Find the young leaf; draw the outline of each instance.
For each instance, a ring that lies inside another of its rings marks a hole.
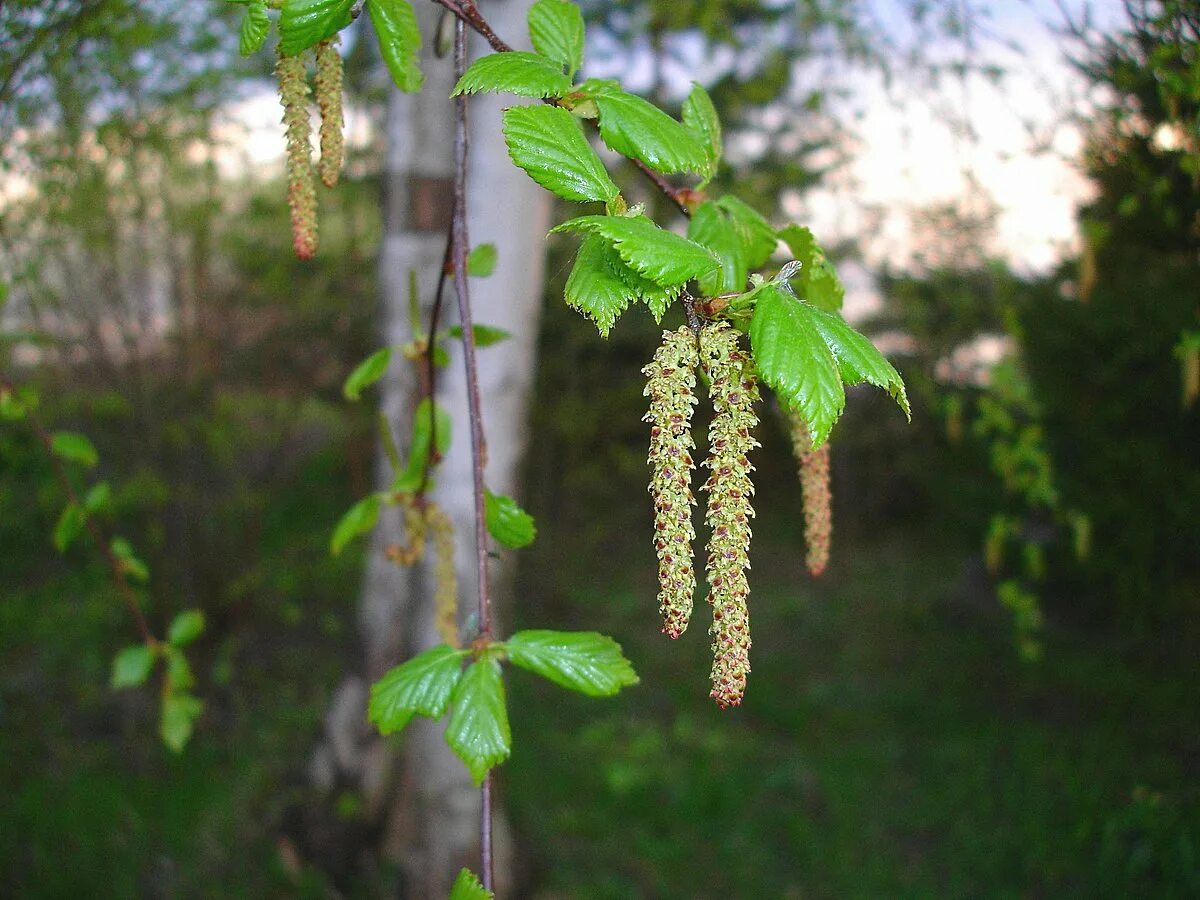
[[[82,531],[86,520],[86,514],[76,503],[68,503],[63,509],[53,531],[53,543],[58,553],[64,553],[79,535]]]
[[[628,659],[623,656],[620,645],[611,638],[595,632],[566,632],[547,630],[518,631],[506,642],[509,658],[513,664],[536,673],[565,688],[591,696],[612,696],[622,688],[637,684],[639,680]]]
[[[794,280],[795,287],[802,298],[809,303],[827,312],[837,313],[842,309],[844,295],[844,288],[833,265],[828,259],[809,228],[790,225],[779,232],[779,236],[786,242],[795,260],[801,263],[799,275]]]
[[[494,894],[484,888],[479,880],[469,869],[463,868],[458,875],[452,887],[448,900],[493,900]]]
[[[372,529],[378,520],[380,509],[380,497],[375,493],[353,505],[342,517],[335,528],[330,544],[330,551],[333,556],[338,556],[349,542]]]
[[[161,710],[160,736],[168,748],[177,753],[181,752],[189,741],[194,729],[194,724],[203,711],[204,703],[190,694],[175,692],[168,692],[163,695]]]
[[[503,329],[493,326],[475,324],[472,329],[476,347],[485,348],[501,342],[511,337],[511,333]],[[450,337],[459,339],[463,338],[463,330],[461,326],[453,326],[446,331]]]
[[[653,169],[663,173],[689,172],[704,173],[709,164],[705,149],[693,133],[657,107],[642,98],[622,90],[613,82],[589,80],[578,89],[596,102],[599,113],[599,127],[602,140],[611,149],[627,157],[637,159]]]
[[[533,517],[527,513],[511,498],[486,491],[485,502],[486,528],[493,538],[503,545],[512,549],[520,549],[532,543],[536,536],[536,527]]]
[[[386,347],[371,354],[356,367],[347,378],[343,386],[343,394],[348,400],[355,401],[360,399],[362,391],[379,380],[385,374],[390,363],[392,351],[391,347]]]
[[[446,741],[453,751],[462,759],[476,784],[481,784],[490,768],[506,760],[511,751],[511,736],[506,707],[505,692],[500,665],[495,659],[485,657],[474,662],[469,666],[454,690],[452,698],[453,707],[446,730]]]
[[[689,222],[688,238],[712,251],[720,261],[720,268],[699,279],[699,286],[704,295],[711,296],[729,292],[739,292],[745,289],[747,277],[746,252],[745,243],[736,225],[718,205],[707,201],[696,210]]]
[[[599,235],[589,234],[585,236],[566,284],[564,295],[567,303],[592,320],[596,325],[602,337],[607,337],[616,320],[635,296],[635,292],[618,273],[625,268],[613,247]]]
[[[432,404],[433,415],[431,417],[431,400],[427,396],[419,404],[414,414],[412,435],[408,460],[404,471],[398,474],[392,486],[393,492],[412,493],[419,489],[425,477],[426,467],[432,463],[430,456],[430,446],[436,436],[436,456],[441,457],[449,450],[452,426],[449,414],[437,403]]]
[[[575,218],[559,225],[551,232],[578,231],[599,234],[613,244],[622,260],[640,274],[663,286],[681,285],[693,278],[698,278],[718,268],[719,260],[707,249],[661,228],[645,217],[634,217],[593,215]]]
[[[814,326],[821,335],[835,358],[842,380],[847,384],[869,383],[887,391],[911,421],[911,412],[904,383],[900,375],[894,367],[865,336],[852,329],[838,314],[824,311],[812,305],[806,305],[804,310],[811,319]]]
[[[205,624],[204,613],[196,608],[179,613],[170,624],[167,635],[168,642],[176,647],[182,647],[192,642],[202,634]]]
[[[130,578],[143,583],[149,580],[149,570],[143,561],[137,557],[129,541],[122,537],[116,536],[111,540],[110,549],[117,560],[123,573]]]
[[[494,272],[498,256],[495,244],[486,243],[474,247],[467,256],[467,271],[469,275],[476,277],[488,277]]]
[[[619,190],[608,174],[598,156],[588,143],[577,119],[564,109],[548,106],[520,106],[507,109],[503,114],[503,130],[511,159],[537,183],[564,199],[582,202],[591,201],[611,201],[618,196]]]
[[[195,686],[195,678],[191,667],[184,653],[177,646],[167,643],[164,647],[167,670],[166,682],[169,691],[186,692]]]
[[[618,259],[619,266],[618,273],[638,299],[647,305],[655,319],[656,323],[660,321],[666,310],[675,300],[683,290],[684,284],[663,286],[641,275]]]
[[[539,0],[531,6],[528,15],[528,23],[531,40],[538,53],[566,68],[568,77],[573,77],[582,65],[585,33],[582,14],[576,4],[562,0]]]
[[[462,674],[462,660],[468,651],[457,650],[447,645],[439,645],[424,652],[391,670],[372,686],[367,717],[384,735],[402,730],[413,716],[418,714],[437,719],[444,714],[452,693]]]
[[[419,65],[421,36],[414,10],[408,0],[368,0],[368,7],[378,39],[380,51],[394,83],[403,92],[415,92],[420,90],[423,80]]]
[[[240,29],[239,42],[239,53],[244,56],[250,56],[260,50],[264,42],[268,32],[270,22],[265,3],[261,2],[251,2],[247,4]]]
[[[750,325],[750,335],[753,354],[761,378],[777,392],[784,403],[799,413],[809,425],[814,448],[823,443],[845,406],[845,394],[837,364],[828,346],[801,302],[789,293],[774,285],[769,285],[760,292]]]
[[[683,124],[697,139],[705,152],[707,161],[705,169],[700,173],[704,179],[697,187],[703,189],[716,174],[723,152],[723,145],[720,121],[712,101],[706,90],[698,82],[693,82],[693,87],[683,106],[682,113]]]
[[[294,56],[321,41],[332,36],[352,22],[351,11],[355,0],[285,0],[279,20],[280,50],[285,56]]]
[[[156,653],[149,645],[140,644],[127,647],[118,652],[114,658],[110,682],[112,689],[119,689],[138,686],[146,682],[153,668]]]
[[[533,98],[562,97],[572,90],[572,81],[562,73],[562,67],[542,56],[524,51],[506,51],[479,58],[468,68],[455,87],[451,96],[466,95],[482,92],[502,92]]]
[[[767,220],[752,207],[733,195],[726,195],[716,201],[718,206],[730,216],[742,237],[745,249],[747,267],[750,271],[760,268],[770,259],[778,244],[778,238]]]
[[[90,515],[99,511],[107,506],[111,498],[111,489],[109,483],[101,481],[97,483],[90,488],[82,500],[82,506],[86,513]]]
[[[58,431],[51,436],[51,449],[54,454],[67,461],[74,462],[90,469],[98,464],[98,454],[90,439],[81,434],[67,431]]]

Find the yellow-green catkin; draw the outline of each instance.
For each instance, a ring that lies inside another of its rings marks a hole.
[[[749,567],[753,487],[748,453],[759,445],[752,435],[758,419],[753,407],[760,396],[748,355],[739,348],[739,334],[722,321],[705,326],[700,335],[701,361],[710,383],[713,416],[709,433],[709,457],[703,464],[711,470],[704,488],[708,496],[706,520],[711,532],[707,561],[709,601],[713,609],[711,695],[722,708],[741,704],[750,667],[749,652],[751,644],[748,611],[749,587],[745,572]]]
[[[284,56],[281,51],[276,67],[281,105],[284,111],[283,122],[286,127],[288,193],[294,251],[301,260],[311,259],[315,254],[318,242],[317,227],[317,201],[311,159],[312,155],[308,101],[309,91],[305,66],[300,56]]]
[[[396,544],[388,547],[385,553],[388,559],[402,566],[413,566],[423,558],[426,544],[426,526],[427,520],[425,511],[409,498],[403,504],[405,528],[408,541],[407,545]]]
[[[322,183],[330,189],[336,186],[343,165],[344,147],[343,62],[339,49],[340,37],[336,35],[318,43],[315,48],[316,69],[315,80],[315,94],[321,118],[319,133],[320,153],[318,172]]]
[[[825,442],[815,450],[811,448],[812,441],[809,429],[803,419],[793,413],[789,413],[793,450],[799,465],[807,551],[806,566],[811,575],[818,578],[827,569],[830,553],[832,526],[832,504],[829,441]]]
[[[694,442],[691,431],[692,410],[695,404],[695,370],[698,360],[697,336],[685,326],[676,331],[664,331],[663,341],[651,363],[642,369],[648,380],[643,394],[650,399],[649,410],[642,419],[652,425],[648,458],[652,473],[649,489],[653,499],[655,520],[654,542],[659,561],[659,605],[663,620],[663,633],[674,639],[686,630],[691,614],[696,583],[692,547],[695,535],[691,510],[695,503],[691,488]]]
[[[426,508],[426,520],[434,547],[435,609],[435,624],[443,641],[453,647],[460,646],[457,614],[458,607],[454,533],[453,521],[438,505],[430,503]]]

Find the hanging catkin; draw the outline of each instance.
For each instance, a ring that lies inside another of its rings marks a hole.
[[[454,526],[450,517],[437,504],[429,503],[426,508],[426,520],[432,540],[435,556],[434,568],[435,586],[434,598],[436,627],[443,641],[453,647],[460,645],[457,611],[457,585],[455,559]]]
[[[706,519],[711,531],[707,562],[709,601],[713,609],[711,695],[722,708],[742,703],[749,671],[749,652],[751,644],[748,615],[749,588],[746,576],[751,529],[753,487],[748,453],[759,445],[752,433],[758,422],[753,406],[760,395],[747,356],[739,347],[739,334],[722,321],[705,326],[701,333],[701,360],[710,382],[710,396],[714,411],[709,433],[709,456],[704,464],[711,472],[704,488],[708,495]]]
[[[288,193],[294,251],[301,260],[310,260],[317,250],[317,204],[311,160],[311,146],[308,101],[309,91],[304,63],[299,56],[285,56],[280,52],[276,67],[281,104],[284,110],[283,121],[286,127]]]
[[[830,446],[827,440],[814,451],[809,428],[803,419],[794,413],[788,412],[794,453],[799,465],[799,475],[801,483],[807,552],[806,563],[808,571],[815,577],[823,574],[829,562],[832,525],[832,505],[830,466]]]
[[[315,94],[321,118],[319,133],[320,143],[320,156],[318,164],[318,173],[323,184],[330,189],[336,186],[343,163],[344,147],[343,80],[343,62],[338,48],[341,37],[335,36],[318,43],[315,48],[316,66],[315,83]]]
[[[691,488],[691,475],[695,465],[691,454],[694,446],[691,430],[692,409],[695,404],[695,369],[698,359],[695,333],[684,327],[676,331],[663,332],[663,342],[651,363],[642,369],[647,378],[644,395],[650,398],[650,408],[643,419],[652,425],[648,461],[653,473],[649,489],[653,499],[655,519],[654,541],[659,561],[659,605],[663,620],[663,633],[675,639],[686,630],[692,609],[695,584],[692,544],[695,534],[692,522],[692,507],[695,503]]]

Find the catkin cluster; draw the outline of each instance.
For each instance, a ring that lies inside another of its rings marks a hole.
[[[311,159],[310,125],[308,103],[309,90],[305,66],[300,56],[285,56],[280,52],[276,67],[280,97],[286,131],[288,194],[294,251],[299,259],[308,260],[315,254],[317,247],[317,204]]]
[[[812,439],[807,425],[802,418],[792,413],[790,417],[791,434],[793,449],[799,465],[799,476],[801,482],[807,552],[806,563],[809,573],[815,577],[822,575],[827,567],[830,553],[832,525],[832,502],[830,468],[830,447],[828,440],[815,450],[811,448]]]
[[[457,615],[457,575],[455,565],[454,523],[441,507],[427,500],[419,503],[409,496],[403,502],[405,526],[408,541],[407,545],[396,544],[388,547],[385,553],[388,559],[401,566],[414,566],[424,558],[427,540],[432,542],[434,553],[433,571],[435,587],[434,593],[435,625],[443,641],[457,648],[460,643]]]
[[[674,332],[664,332],[663,341],[652,362],[641,371],[648,377],[644,393],[650,400],[649,410],[643,419],[652,425],[648,460],[653,473],[649,489],[653,499],[655,518],[654,542],[659,561],[659,604],[663,619],[663,632],[674,640],[686,630],[691,614],[696,583],[693,562],[692,542],[695,536],[691,510],[695,502],[691,488],[694,443],[691,431],[692,410],[695,404],[695,370],[698,360],[697,336],[685,326]]]
[[[325,187],[332,188],[337,184],[344,157],[343,62],[339,50],[340,36],[334,36],[318,43],[315,49],[316,68],[315,81],[315,94],[321,118],[319,134],[320,142],[319,176]]]
[[[704,326],[700,337],[702,366],[710,382],[710,395],[714,412],[709,432],[709,455],[704,464],[711,472],[704,489],[707,494],[706,521],[711,530],[707,567],[709,601],[713,609],[711,695],[722,708],[742,703],[750,667],[749,652],[751,644],[748,613],[749,586],[746,576],[751,530],[753,486],[748,452],[759,445],[752,435],[758,421],[753,406],[760,396],[748,355],[739,348],[739,334],[723,321]]]

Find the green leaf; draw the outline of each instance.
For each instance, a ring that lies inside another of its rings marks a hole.
[[[110,541],[110,550],[118,561],[122,572],[131,579],[144,583],[149,580],[149,571],[144,562],[137,557],[129,541],[122,537],[116,536]]]
[[[805,310],[836,360],[841,378],[847,384],[869,383],[887,391],[911,422],[911,412],[903,380],[895,368],[866,337],[853,329],[836,313],[827,312],[812,305],[806,305]]]
[[[520,549],[532,543],[536,536],[536,527],[533,517],[524,511],[512,498],[486,491],[485,496],[485,513],[487,530],[493,538],[503,545],[512,549]]]
[[[371,687],[368,718],[384,735],[402,730],[416,713],[437,720],[444,714],[452,694],[462,675],[462,660],[468,653],[443,644],[425,651],[391,670]]]
[[[613,325],[637,294],[618,273],[625,267],[615,250],[603,237],[589,233],[584,239],[565,287],[564,297],[567,303],[592,320],[596,325],[602,337],[607,337]]]
[[[691,172],[704,173],[710,165],[704,147],[693,133],[650,102],[621,90],[615,82],[590,80],[580,86],[579,91],[594,100],[599,111],[599,127],[602,140],[611,149],[627,157],[639,160],[651,168],[662,173]]]
[[[611,638],[595,632],[565,632],[549,630],[528,630],[515,633],[506,643],[509,658],[513,664],[538,674],[565,688],[591,696],[612,696],[623,688],[637,684],[639,680],[629,660],[624,657],[620,645]]]
[[[371,354],[356,367],[347,378],[343,386],[343,394],[348,400],[355,401],[360,399],[362,391],[379,380],[386,372],[391,360],[392,348],[386,347]]]
[[[493,273],[498,259],[498,254],[495,245],[490,243],[484,243],[472,249],[467,258],[467,271],[469,275],[476,277],[488,277]]]
[[[65,460],[77,463],[89,468],[96,466],[98,462],[98,454],[90,439],[81,434],[67,431],[58,431],[51,436],[51,449],[54,454]]]
[[[469,666],[453,692],[452,701],[453,706],[445,734],[447,743],[466,765],[476,784],[480,784],[491,768],[507,759],[511,751],[511,734],[507,715],[504,684],[499,663],[494,658],[484,657]]]
[[[195,678],[191,666],[182,650],[168,643],[164,648],[167,667],[167,685],[169,691],[186,692],[196,685]]]
[[[720,268],[698,280],[700,289],[705,296],[715,296],[723,293],[744,291],[747,282],[746,246],[738,227],[724,211],[714,202],[706,202],[696,210],[689,222],[688,233],[689,239],[711,250],[720,259]]]
[[[177,647],[183,647],[197,639],[203,632],[205,624],[203,612],[197,609],[191,609],[180,613],[174,618],[169,627],[167,635],[168,642]]]
[[[723,154],[723,145],[720,121],[713,103],[707,91],[697,82],[693,82],[692,89],[683,106],[682,113],[683,124],[697,139],[705,152],[707,161],[705,169],[700,173],[704,179],[697,187],[703,189],[716,174]]]
[[[485,348],[511,338],[511,333],[503,329],[494,326],[475,324],[472,329],[475,345],[480,348]],[[450,337],[459,339],[463,338],[463,330],[461,326],[453,326],[446,331]]]
[[[381,54],[396,86],[402,91],[412,93],[420,90],[424,78],[419,67],[421,36],[415,13],[408,0],[368,0],[368,7],[378,39]]]
[[[747,268],[752,271],[762,267],[774,253],[778,244],[778,237],[767,220],[752,207],[733,195],[726,195],[716,201],[718,206],[729,215],[737,227],[744,243]]]
[[[542,56],[524,51],[506,51],[479,58],[468,68],[456,85],[451,96],[468,95],[481,92],[502,92],[534,98],[561,97],[572,91],[572,81],[564,75],[560,66]]]
[[[458,875],[452,887],[448,900],[493,900],[495,894],[484,889],[480,881],[469,869],[463,868]]]
[[[280,42],[279,46],[282,53],[287,56],[294,56],[347,27],[352,22],[351,11],[355,0],[286,0],[282,9],[279,21]]]
[[[70,546],[83,530],[86,520],[86,514],[76,503],[68,503],[63,509],[54,529],[52,538],[54,546],[59,553],[65,553]]]
[[[578,120],[564,109],[550,106],[520,106],[507,109],[503,114],[503,130],[511,159],[537,183],[563,199],[581,202],[594,201],[610,202],[618,196],[619,190],[608,174],[598,156],[588,143]]]
[[[779,232],[779,236],[786,242],[794,258],[802,264],[799,274],[791,281],[802,298],[809,303],[828,312],[839,312],[843,305],[844,289],[834,266],[829,260],[809,228],[791,225]]]
[[[82,504],[83,508],[89,515],[98,512],[109,504],[111,497],[111,488],[107,482],[98,482],[90,488],[83,498]]]
[[[599,234],[613,244],[622,260],[640,274],[663,286],[681,285],[694,278],[698,278],[719,268],[720,262],[708,249],[661,228],[645,217],[632,217],[593,215],[575,218],[556,227],[551,232],[576,231]]]
[[[240,27],[239,46],[239,53],[244,56],[250,56],[257,52],[262,47],[268,32],[270,23],[265,2],[252,2],[247,4],[244,16]]]
[[[195,722],[203,712],[204,704],[198,698],[186,693],[168,692],[163,695],[161,710],[160,736],[168,748],[177,753],[182,751],[192,736]]]
[[[814,448],[822,444],[844,409],[845,395],[837,364],[830,350],[804,305],[788,292],[773,284],[765,287],[759,294],[750,325],[750,335],[753,354],[761,378],[777,392],[783,402],[802,416],[812,435]]]
[[[335,528],[330,544],[330,551],[333,556],[339,555],[347,544],[359,536],[368,532],[373,528],[378,520],[380,509],[380,498],[378,494],[373,494],[356,503],[342,517]]]
[[[113,690],[138,686],[145,683],[152,671],[156,655],[152,646],[140,644],[127,647],[118,652],[114,658],[110,683]]]
[[[437,403],[432,404],[433,413],[431,418],[431,401],[427,396],[419,404],[414,414],[412,435],[408,460],[404,471],[398,474],[392,486],[393,492],[410,493],[417,491],[425,477],[426,466],[431,464],[430,453],[431,442],[436,436],[436,456],[440,458],[449,450],[452,433],[452,424],[449,414]]]
[[[531,40],[538,53],[566,68],[569,77],[573,77],[581,66],[583,59],[585,32],[582,14],[576,4],[560,0],[539,0],[531,6],[528,15],[528,23]]]

